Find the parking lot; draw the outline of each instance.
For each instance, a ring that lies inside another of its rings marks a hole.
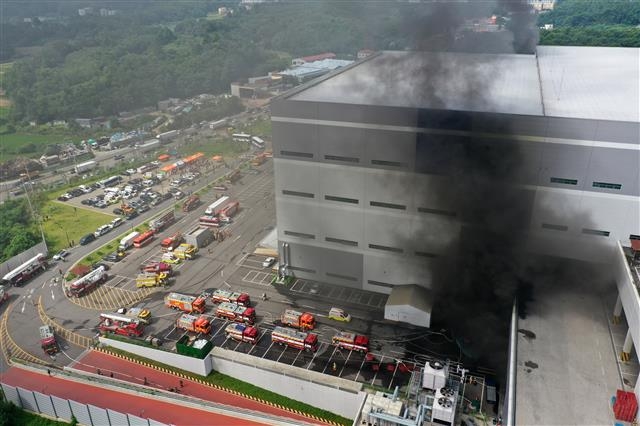
[[[212,334],[205,337],[217,346],[294,366],[390,389],[407,384],[417,361],[422,363],[434,354],[445,351],[440,342],[425,353],[406,350],[406,340],[414,338],[400,326],[392,325],[379,321],[387,296],[362,290],[321,284],[298,279],[285,289],[270,284],[273,276],[272,266],[267,267],[263,264],[267,256],[251,254],[256,246],[273,228],[275,220],[273,165],[269,161],[258,168],[258,173],[245,173],[241,179],[223,191],[231,200],[240,200],[240,211],[225,228],[226,238],[222,241],[215,241],[199,251],[195,259],[172,265],[173,276],[166,287],[136,288],[135,278],[141,265],[160,261],[163,256],[157,242],[177,232],[185,232],[194,226],[205,209],[222,191],[211,190],[203,193],[199,207],[188,213],[175,211],[176,221],[157,235],[154,242],[142,248],[129,250],[127,256],[119,262],[110,264],[110,279],[85,296],[70,299],[72,303],[94,311],[90,319],[83,319],[81,325],[90,329],[89,335],[95,335],[100,312],[112,312],[121,307],[141,307],[152,311],[152,322],[145,328],[143,336],[153,336],[163,341],[166,348],[171,348],[185,332],[175,328],[176,321],[182,314],[164,306],[164,296],[170,291],[199,296],[205,289],[218,288],[249,293],[257,312],[256,325],[261,333],[256,346],[227,338],[224,331],[229,321],[215,317],[210,299],[205,314],[212,323]],[[288,308],[311,312],[316,317],[317,325],[312,332],[318,335],[319,345],[316,352],[307,352],[273,343],[270,335],[282,312]],[[332,346],[332,337],[342,330],[370,336],[370,353],[366,355]],[[326,318],[330,308],[335,303],[347,304],[355,318],[349,323],[342,323]],[[260,298],[262,294],[268,295],[265,301]]]

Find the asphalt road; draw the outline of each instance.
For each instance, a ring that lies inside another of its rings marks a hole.
[[[125,259],[112,267],[110,280],[85,297],[68,299],[59,284],[52,281],[57,273],[57,267],[52,268],[20,289],[11,291],[14,304],[7,326],[9,335],[27,354],[13,354],[22,357],[36,357],[60,366],[66,365],[79,356],[83,349],[72,342],[87,344],[95,334],[100,312],[112,312],[123,306],[141,306],[152,311],[153,320],[143,335],[153,335],[169,346],[183,334],[173,326],[180,314],[164,306],[163,297],[169,291],[198,295],[205,289],[222,288],[249,293],[257,313],[257,325],[261,331],[261,338],[255,346],[226,339],[224,329],[228,322],[213,317],[212,303],[208,304],[207,315],[211,317],[213,332],[208,338],[216,345],[273,360],[390,389],[407,383],[411,376],[410,371],[417,363],[422,363],[434,356],[457,359],[459,352],[455,344],[429,332],[382,321],[385,296],[364,291],[317,284],[298,280],[289,286],[272,286],[270,269],[261,267],[264,256],[252,255],[256,246],[275,225],[274,184],[272,160],[257,168],[257,174],[247,174],[227,191],[231,198],[240,201],[241,211],[227,228],[231,235],[222,242],[215,242],[200,252],[196,259],[176,266],[176,276],[170,287],[165,289],[136,289],[134,279],[142,263],[160,258],[160,250],[157,242],[140,249],[133,249]],[[270,332],[281,313],[289,307],[313,313],[318,319],[318,326],[313,332],[319,335],[320,347],[316,353],[308,353],[271,343]],[[38,328],[44,315],[33,303],[41,298],[46,316],[74,333],[63,338],[63,352],[50,360],[38,346]],[[373,359],[366,359],[364,355],[334,348],[331,344],[331,337],[342,329],[370,336]],[[202,197],[202,206],[187,214],[179,213],[177,222],[159,235],[157,241],[178,231],[190,230],[209,203],[215,199],[216,191],[209,191]],[[354,318],[351,323],[343,324],[326,318],[329,309],[337,303],[348,310]],[[69,260],[74,261],[104,242],[108,234],[102,240],[74,250]],[[428,340],[417,349],[407,349],[407,343],[430,336]],[[267,301],[261,300],[261,293],[267,293]],[[220,170],[216,174],[223,174],[228,170]],[[157,214],[157,210],[144,215]]]

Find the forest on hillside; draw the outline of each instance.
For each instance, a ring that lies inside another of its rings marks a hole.
[[[559,0],[554,10],[540,14],[538,21],[540,27],[549,24],[554,25],[552,30],[541,30],[540,44],[547,45],[598,46],[627,47],[640,47],[640,0],[606,0],[594,1],[572,0]]]

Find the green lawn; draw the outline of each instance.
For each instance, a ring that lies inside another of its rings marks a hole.
[[[233,142],[230,137],[217,137],[210,136],[205,138],[201,137],[197,137],[191,142],[184,145],[178,150],[179,154],[183,157],[190,155],[196,152],[203,152],[209,159],[214,155],[222,155],[225,160],[237,157],[248,150],[247,145]]]
[[[264,119],[260,120],[257,120],[253,122],[249,123],[242,127],[242,131],[249,134],[258,136],[262,137],[266,137],[270,139],[272,135],[271,120],[269,119]]]
[[[44,145],[62,142],[70,139],[69,135],[59,134],[41,135],[43,134],[34,134],[23,132],[15,132],[17,133],[5,134],[0,134],[0,162],[8,160],[19,155],[24,156],[40,156],[42,153]],[[22,153],[19,151],[31,143],[43,146],[38,148],[33,152],[28,152]]]
[[[43,223],[43,228],[46,236],[51,245],[49,248],[50,252],[56,252],[63,248],[69,247],[68,241],[73,241],[77,244],[81,237],[96,230],[99,226],[109,223],[115,216],[113,215],[100,213],[84,208],[76,207],[68,205],[55,201],[47,201],[41,209],[41,213],[45,218],[48,217]]]

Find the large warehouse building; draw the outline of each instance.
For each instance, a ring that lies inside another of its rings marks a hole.
[[[638,49],[608,48],[539,47],[537,55],[483,55],[386,52],[284,96],[272,105],[278,232],[281,259],[295,276],[387,293],[395,286],[409,284],[430,287],[429,259],[435,259],[459,233],[462,214],[442,196],[450,182],[452,159],[438,156],[438,147],[468,137],[476,142],[506,150],[516,146],[522,164],[510,183],[521,190],[531,206],[524,219],[535,239],[568,241],[572,247],[544,244],[544,251],[557,249],[557,255],[590,258],[590,247],[603,242],[613,247],[616,241],[640,234],[639,170]]]
[[[467,153],[470,146],[483,162],[482,187],[494,185],[496,194],[517,194],[517,218],[505,217],[505,223],[526,235],[527,249],[547,255],[591,261],[616,263],[619,295],[614,314],[619,318],[623,309],[629,325],[623,351],[629,355],[633,343],[640,343],[640,299],[620,247],[640,237],[640,142],[639,49],[540,46],[536,55],[384,52],[287,93],[272,104],[272,114],[279,255],[284,272],[297,277],[390,294],[395,306],[410,304],[416,289],[428,289],[434,285],[433,267],[452,245],[465,243],[465,227],[474,221],[474,207],[481,207],[483,197],[493,198],[491,193],[472,194],[476,163],[458,162],[456,152]],[[606,410],[601,410],[585,396],[583,406],[556,408],[532,384],[517,390],[530,401],[519,420],[524,425],[532,422],[596,420],[590,409],[609,420]],[[565,312],[557,312],[559,323],[536,322],[535,309],[529,322],[532,327],[559,333],[553,337],[566,352],[568,340],[589,335],[564,326],[575,302],[566,299]],[[552,380],[563,381],[570,370],[576,375],[565,355],[557,357],[546,342],[534,353],[554,356],[555,371],[539,369],[539,387]],[[447,196],[455,191],[459,179],[467,180],[463,186],[476,206]],[[485,173],[512,161],[510,174]],[[615,382],[602,387],[605,397],[615,390]],[[394,295],[394,289],[409,288],[408,296]],[[430,303],[423,303],[426,321],[428,327]],[[530,381],[530,369],[517,372]],[[562,396],[567,383],[558,386],[557,397]],[[579,376],[588,384],[595,379]],[[587,347],[575,353],[590,353]]]

